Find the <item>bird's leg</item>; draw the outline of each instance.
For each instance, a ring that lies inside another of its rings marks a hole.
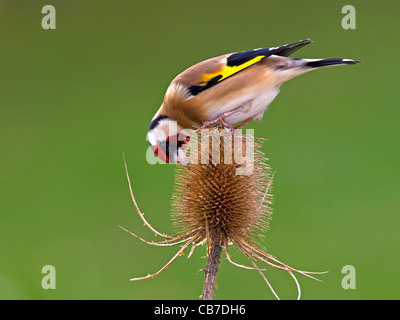
[[[201,128],[202,129],[213,126],[219,123],[231,129],[233,128],[233,126],[226,122],[224,119],[229,116],[239,111],[237,107],[236,109],[229,111],[226,112],[221,114],[216,118],[212,120],[206,121],[203,124]]]
[[[235,129],[241,129],[246,125],[253,120],[253,117],[251,117],[245,120],[245,121],[238,125],[233,128]]]
[[[232,125],[225,121],[225,118],[229,116],[238,112],[242,112],[244,113],[248,112],[251,108],[251,101],[247,101],[242,105],[232,110],[223,113],[213,120],[207,121],[203,123],[202,129],[207,127],[212,126],[220,122],[223,125],[232,130],[237,128],[232,126]],[[246,124],[252,120],[247,119],[245,122],[246,122]]]
[[[247,119],[242,123],[234,127],[236,128],[233,129],[241,129],[246,125],[253,120],[258,121],[262,119],[264,112],[265,111],[263,111],[259,113],[254,116]]]

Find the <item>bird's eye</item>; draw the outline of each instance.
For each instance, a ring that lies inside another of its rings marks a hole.
[[[177,135],[172,135],[174,136],[168,136],[165,142],[166,151],[166,155],[167,154],[171,155],[177,152],[178,145],[179,146],[180,146]]]
[[[170,149],[170,145],[168,140],[160,142],[160,147],[164,153],[165,155],[169,156]]]
[[[168,136],[166,140],[164,141],[159,142],[158,147],[158,152],[155,154],[160,158],[165,162],[169,164],[171,159],[175,159],[176,157],[178,144],[176,143],[178,142],[173,139],[175,137],[173,136]]]
[[[178,140],[178,134],[170,136],[169,135],[165,141],[160,141],[156,146],[152,146],[155,153],[160,159],[167,163],[173,162],[177,161],[178,157],[178,150],[179,148],[190,140],[190,136],[184,136],[185,140],[182,141]]]

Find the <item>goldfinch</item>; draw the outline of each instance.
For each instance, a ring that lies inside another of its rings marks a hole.
[[[355,64],[360,62],[348,59],[299,59],[287,57],[312,41],[308,39],[277,47],[263,48],[227,54],[209,59],[194,65],[181,73],[170,83],[161,106],[150,123],[147,138],[155,154],[164,162],[173,163],[178,161],[180,148],[185,143],[186,135],[182,138],[180,134],[183,129],[192,129],[220,124],[230,128],[240,128],[252,120],[260,120],[268,107],[278,94],[283,83],[295,77],[319,67],[338,65]],[[244,122],[236,127],[232,126],[240,122]]]

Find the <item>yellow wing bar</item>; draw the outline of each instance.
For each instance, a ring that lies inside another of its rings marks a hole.
[[[221,70],[218,71],[214,73],[207,73],[202,75],[202,80],[203,82],[207,82],[216,77],[217,76],[223,76],[218,79],[218,83],[219,82],[246,68],[262,60],[262,59],[266,57],[267,56],[261,55],[237,66],[226,66]]]

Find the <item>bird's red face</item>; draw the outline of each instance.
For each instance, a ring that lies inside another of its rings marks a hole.
[[[158,158],[167,163],[173,163],[184,162],[185,157],[181,147],[190,140],[191,132],[178,126],[177,122],[168,118],[166,115],[159,115],[152,120],[148,130],[147,139],[151,146],[154,153]]]
[[[178,153],[178,148],[180,148],[180,144],[178,140],[178,135],[172,135],[174,136],[169,136],[163,141],[158,141],[157,145],[152,145],[152,148],[156,156],[160,158],[164,162],[168,163],[172,162],[172,163],[176,162],[175,159],[177,159]]]
[[[167,163],[175,163],[180,162],[179,158],[180,158],[181,147],[189,141],[191,137],[186,136],[184,140],[180,138],[180,134],[174,134],[176,135],[169,136],[164,140],[157,141],[157,144],[151,146],[156,156],[160,158],[163,161]]]

